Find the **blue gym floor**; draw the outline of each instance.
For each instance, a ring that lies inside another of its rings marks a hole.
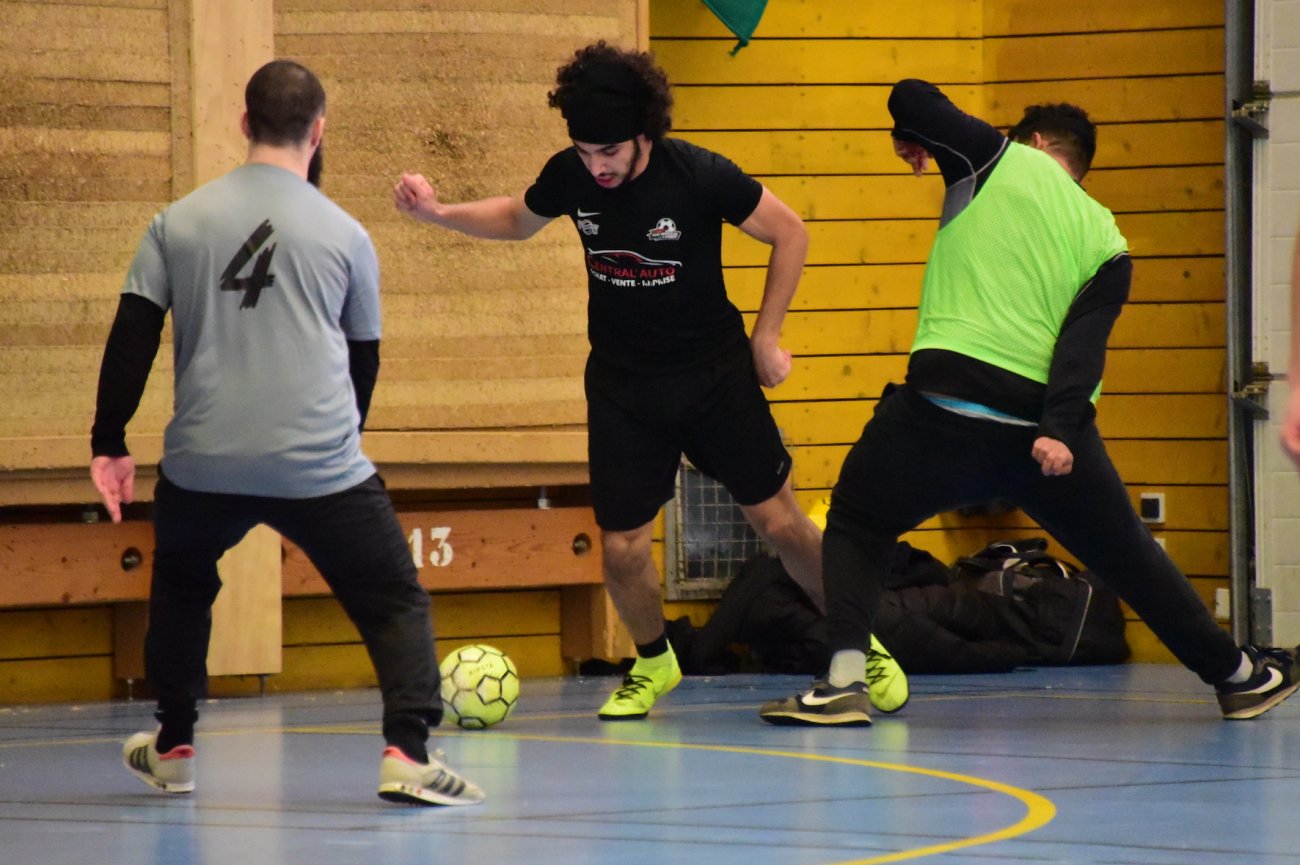
[[[149,704],[125,702],[0,709],[0,865],[397,865],[529,863],[700,863],[731,865],[927,862],[946,865],[1049,862],[1181,865],[1300,862],[1300,696],[1254,721],[1223,722],[1209,690],[1178,666],[1133,665],[1116,667],[1026,670],[999,676],[913,677],[911,704],[867,729],[811,729],[767,726],[756,717],[758,703],[804,686],[805,678],[742,676],[687,680],[643,722],[600,723],[593,714],[615,679],[527,680],[515,715],[486,732],[437,731],[449,763],[486,788],[488,802],[476,807],[425,809],[389,805],[375,796],[380,749],[377,691],[354,691],[222,700],[205,705],[198,740],[198,790],[187,797],[154,793],[120,767],[120,741],[136,730],[153,728]]]

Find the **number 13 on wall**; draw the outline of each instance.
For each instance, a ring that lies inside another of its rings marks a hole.
[[[451,526],[434,526],[427,530],[429,549],[427,563],[424,552],[426,531],[418,527],[414,528],[408,538],[414,563],[417,568],[422,568],[427,564],[433,567],[446,567],[450,565],[454,556],[453,547],[449,540]]]

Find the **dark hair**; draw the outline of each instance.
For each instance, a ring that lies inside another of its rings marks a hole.
[[[1013,141],[1028,142],[1035,131],[1053,143],[1055,149],[1062,153],[1078,178],[1082,178],[1089,171],[1096,149],[1096,127],[1082,108],[1068,103],[1034,105],[1027,107],[1022,118],[1007,134]]]
[[[672,128],[671,113],[672,99],[666,74],[656,65],[652,53],[619,50],[602,40],[578,50],[571,61],[557,70],[556,89],[548,93],[548,106],[561,109],[567,118],[574,102],[582,100],[595,85],[597,76],[607,81],[611,72],[618,80],[618,86],[632,90],[629,95],[639,107],[642,133],[652,140],[659,140]]]
[[[292,60],[274,60],[260,67],[248,81],[245,92],[245,101],[248,114],[251,140],[256,143],[278,146],[298,144],[309,138],[311,126],[325,111],[325,92],[318,78],[304,66]]]

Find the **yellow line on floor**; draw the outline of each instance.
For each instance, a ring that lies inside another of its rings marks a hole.
[[[1054,803],[1037,793],[980,777],[904,765],[809,753],[734,746],[682,743],[498,733],[519,740],[546,742],[672,748],[805,760],[855,766],[927,776],[983,788],[1018,800],[1026,807],[1026,815],[1014,824],[995,831],[957,840],[866,858],[838,862],[833,865],[879,865],[921,858],[1017,837],[1042,827],[1052,820],[1056,812]]]
[[[511,733],[498,730],[491,732],[494,737],[524,741],[691,750],[804,760],[853,766],[925,776],[981,788],[1008,796],[1021,802],[1026,808],[1025,816],[1015,823],[995,831],[956,840],[860,859],[841,861],[827,865],[879,865],[916,859],[988,844],[1024,835],[1049,823],[1055,817],[1056,809],[1050,800],[1034,792],[980,777],[899,764],[812,753],[737,746]],[[375,734],[377,725],[345,725],[266,726],[204,732],[201,737],[277,733],[347,735]],[[41,745],[95,744],[117,740],[107,737],[86,737],[76,739],[40,740],[0,743],[0,749]],[[438,732],[439,737],[448,733],[469,738],[482,733],[447,730]]]

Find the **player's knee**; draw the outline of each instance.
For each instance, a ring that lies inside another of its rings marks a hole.
[[[806,516],[796,510],[779,510],[756,514],[752,524],[756,533],[768,543],[779,548],[797,543],[816,534],[816,528]]]
[[[650,536],[642,538],[640,533],[606,532],[602,539],[602,558],[606,575],[614,579],[623,579],[637,576],[642,572],[651,555]]]

